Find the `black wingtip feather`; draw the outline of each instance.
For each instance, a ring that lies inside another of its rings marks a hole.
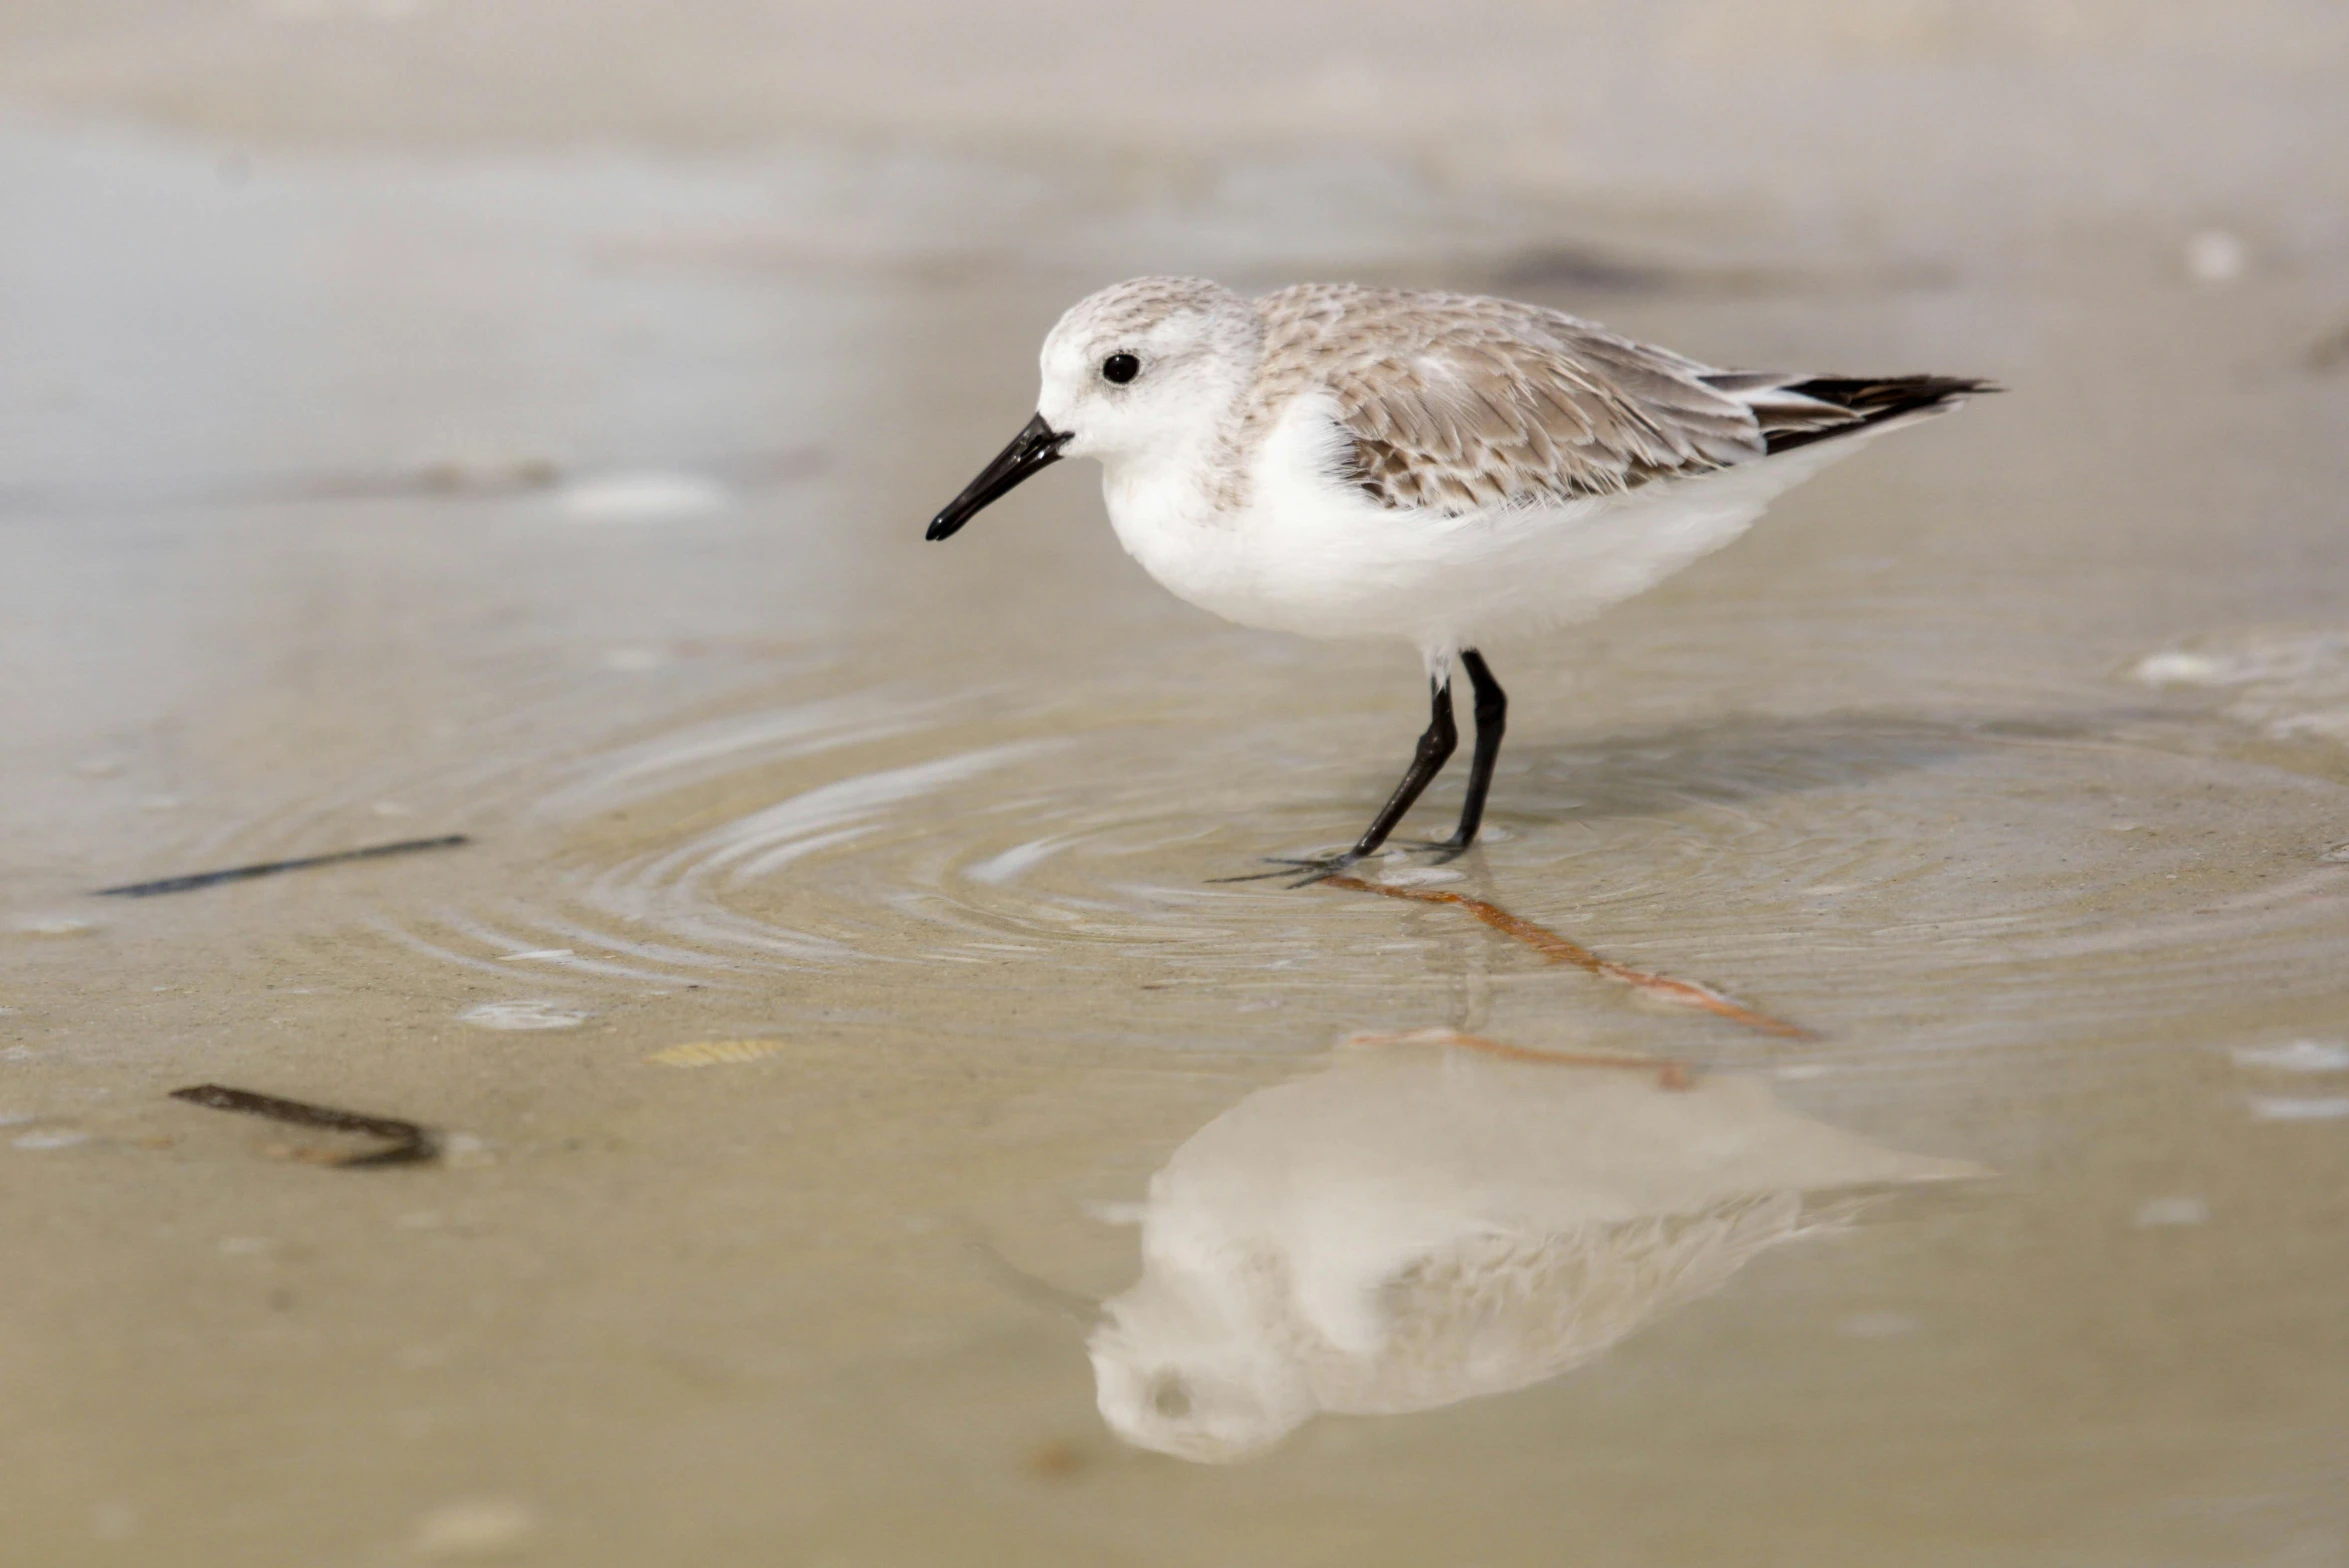
[[[1850,411],[1854,421],[1819,428],[1764,430],[1766,451],[1773,455],[1821,440],[1846,436],[1909,414],[1936,410],[1971,395],[2001,392],[2005,389],[1986,379],[1930,375],[1874,378],[1823,376],[1788,385],[1783,389]]]

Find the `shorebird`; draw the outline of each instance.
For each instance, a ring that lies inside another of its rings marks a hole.
[[[1324,638],[1404,638],[1423,653],[1432,712],[1405,775],[1359,839],[1341,853],[1273,862],[1299,886],[1341,873],[1378,851],[1458,746],[1450,683],[1455,661],[1468,675],[1477,730],[1464,804],[1452,836],[1416,847],[1450,860],[1476,841],[1506,723],[1507,698],[1478,649],[1485,639],[1588,618],[1733,540],[1782,492],[1873,436],[1997,388],[1977,378],[1755,372],[1716,368],[1552,309],[1489,297],[1306,283],[1250,300],[1207,280],[1154,276],[1113,285],[1072,306],[1044,340],[1036,414],[926,530],[941,541],[1025,479],[1065,456],[1101,459],[1108,516],[1123,547],[1177,597],[1243,625]]]

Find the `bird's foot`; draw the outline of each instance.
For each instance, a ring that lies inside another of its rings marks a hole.
[[[1266,857],[1266,863],[1277,868],[1266,872],[1211,879],[1214,883],[1224,884],[1249,882],[1287,877],[1295,878],[1286,884],[1290,888],[1304,887],[1350,872],[1367,857],[1352,849],[1338,854],[1304,858]]]

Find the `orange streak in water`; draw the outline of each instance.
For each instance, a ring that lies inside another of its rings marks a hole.
[[[1457,906],[1487,925],[1527,945],[1554,962],[1562,962],[1616,980],[1675,1004],[1697,1007],[1772,1036],[1796,1039],[1817,1038],[1809,1029],[1738,1004],[1701,985],[1642,970],[1603,957],[1558,934],[1481,899],[1443,890],[1377,884],[1346,875],[1326,878],[1324,884],[1410,901]]]

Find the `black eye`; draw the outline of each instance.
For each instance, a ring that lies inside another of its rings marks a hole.
[[[1101,367],[1101,374],[1104,379],[1114,384],[1125,384],[1131,382],[1138,374],[1141,367],[1138,358],[1133,354],[1122,352],[1113,354],[1104,360]]]

